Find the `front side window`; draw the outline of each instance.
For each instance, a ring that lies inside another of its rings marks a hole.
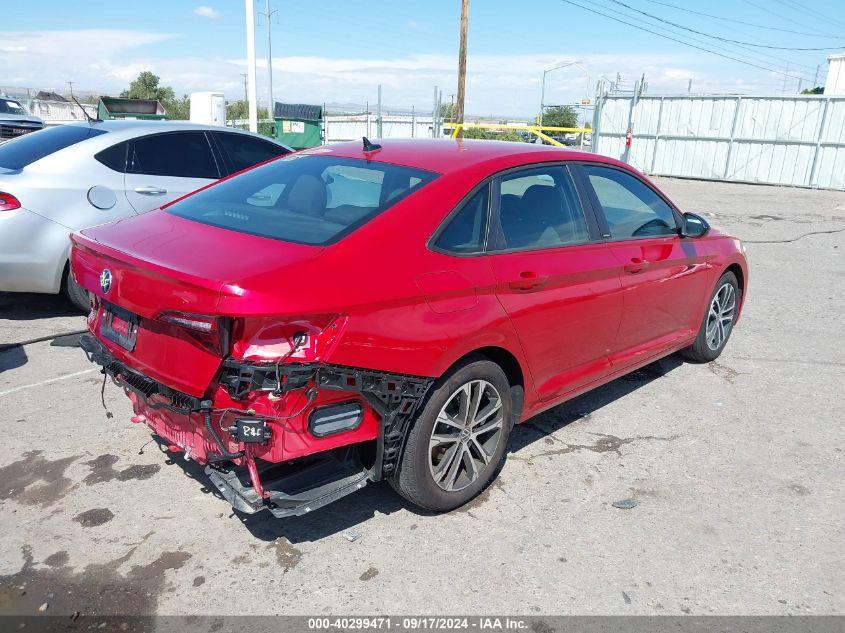
[[[548,166],[521,171],[502,177],[500,189],[500,243],[504,249],[547,248],[586,242],[590,239],[585,218],[573,184],[566,168],[558,166]]]
[[[585,169],[590,183],[602,208],[613,239],[641,238],[677,234],[677,225],[672,208],[652,189],[636,177],[615,169],[586,165]]]
[[[191,131],[165,133],[139,138],[134,141],[128,164],[128,172],[138,174],[203,179],[216,179],[220,177],[212,150],[204,133]]]
[[[53,153],[90,138],[106,133],[106,131],[89,125],[60,125],[29,133],[8,141],[0,145],[0,168],[12,170],[22,169],[32,163]]]
[[[287,149],[279,145],[250,136],[233,132],[214,132],[216,136],[227,155],[235,171],[239,171],[268,160],[289,153]]]
[[[435,246],[443,250],[458,253],[478,253],[483,251],[485,238],[488,211],[489,185],[485,185],[463,204],[460,210],[454,215],[435,241]]]
[[[336,241],[384,211],[404,197],[416,191],[436,177],[434,173],[392,164],[328,156],[292,154],[198,192],[167,208],[168,212],[181,217],[230,230],[299,243],[321,245]]]

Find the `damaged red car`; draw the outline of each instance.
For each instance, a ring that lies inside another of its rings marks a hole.
[[[145,423],[167,448],[205,465],[210,480],[235,508],[246,513],[268,510],[278,517],[305,514],[377,480],[387,479],[406,498],[425,508],[446,512],[467,502],[486,487],[503,461],[512,425],[677,350],[695,361],[712,361],[721,353],[739,316],[749,279],[742,245],[692,213],[683,213],[649,180],[626,164],[600,156],[529,144],[455,140],[365,141],[294,153],[225,179],[150,213],[73,234],[72,272],[93,298],[82,349],[132,400],[135,422]]]

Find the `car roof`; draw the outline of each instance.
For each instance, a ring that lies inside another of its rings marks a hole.
[[[447,138],[443,139],[381,139],[372,142],[382,145],[380,150],[364,153],[363,142],[354,141],[338,143],[309,149],[301,152],[306,154],[329,155],[391,163],[441,173],[451,172],[503,159],[512,164],[526,164],[562,160],[608,163],[622,165],[619,161],[600,155],[558,147],[521,142]]]
[[[136,136],[153,133],[186,130],[201,130],[231,132],[259,137],[268,140],[275,141],[270,137],[256,134],[242,129],[215,125],[200,124],[179,120],[127,120],[106,120],[89,122],[81,121],[67,124],[77,126],[88,126],[110,132],[125,132],[130,136]]]

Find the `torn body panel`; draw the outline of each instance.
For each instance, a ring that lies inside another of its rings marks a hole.
[[[394,474],[407,428],[432,383],[433,379],[318,363],[279,363],[224,360],[217,381],[210,386],[211,398],[200,398],[179,392],[137,372],[115,358],[95,336],[86,333],[79,342],[89,359],[102,367],[102,371],[126,391],[133,404],[135,422],[143,422],[173,450],[183,451],[188,458],[209,466],[207,472],[226,499],[236,495],[240,501],[232,505],[245,511],[267,508],[295,514],[301,511],[298,500],[310,507],[318,507],[317,498],[327,502],[362,486],[356,473],[363,473],[364,483]],[[311,415],[324,409],[334,415],[349,418],[349,426],[331,434],[315,433],[308,422]],[[273,466],[304,458],[301,474],[287,468],[280,479]],[[375,440],[375,452],[364,462],[357,453],[346,450]],[[360,403],[358,409],[339,407],[352,403]],[[358,420],[349,411],[360,411]],[[333,465],[338,477],[331,476]]]

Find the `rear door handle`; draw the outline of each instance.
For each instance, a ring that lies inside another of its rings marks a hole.
[[[630,274],[634,274],[641,273],[649,267],[650,263],[646,260],[639,258],[635,257],[631,259],[630,264],[625,264],[623,267],[626,272]]]
[[[508,283],[509,287],[514,290],[532,290],[543,286],[548,281],[548,276],[541,276],[533,271],[525,271],[521,272],[518,280],[513,280]]]
[[[152,186],[144,186],[140,187],[137,187],[133,190],[138,194],[154,196],[163,195],[167,194],[167,190],[160,188]]]

